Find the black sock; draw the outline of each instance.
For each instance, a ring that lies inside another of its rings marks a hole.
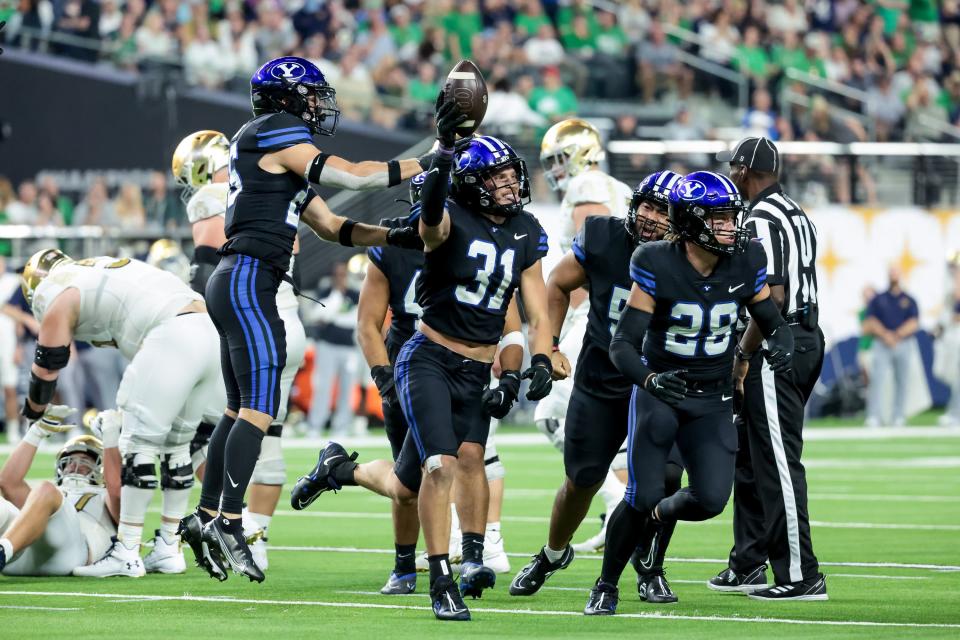
[[[334,479],[342,486],[357,486],[354,476],[355,469],[360,465],[352,460],[347,460],[337,464],[334,468],[331,474]]]
[[[463,563],[470,562],[478,564],[482,564],[483,560],[484,534],[480,533],[474,533],[462,532],[462,559]]]
[[[230,533],[242,533],[242,518],[232,518],[234,519],[227,518],[221,514],[218,518],[220,523],[221,528]]]
[[[429,569],[430,573],[430,584],[431,588],[438,578],[444,576],[452,578],[452,572],[450,567],[448,554],[440,554],[442,555],[428,556]]]
[[[625,567],[631,555],[637,546],[642,534],[642,529],[646,519],[646,514],[640,512],[624,501],[621,501],[607,521],[607,529],[602,568],[600,577],[603,582],[616,586]]]
[[[221,511],[227,513],[241,513],[243,508],[244,495],[260,453],[264,432],[251,423],[239,418],[230,433],[225,448],[225,459]]]
[[[211,515],[205,509],[198,508],[196,512],[200,520],[202,525],[205,525],[214,519],[215,516]]]
[[[398,576],[405,575],[416,572],[415,558],[416,550],[416,544],[405,545],[399,544],[395,544],[395,567],[394,571]]]
[[[201,508],[210,510],[215,512],[219,511],[223,482],[224,453],[228,436],[236,420],[224,414],[221,418],[211,435],[208,445],[206,465],[199,504]]]

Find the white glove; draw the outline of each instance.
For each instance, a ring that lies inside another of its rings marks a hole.
[[[77,425],[71,424],[63,424],[64,419],[68,416],[76,412],[77,410],[65,405],[48,405],[42,417],[33,423],[23,439],[33,446],[38,446],[40,442],[49,436],[54,433],[60,433],[68,431]]]
[[[100,439],[103,445],[104,449],[118,447],[122,423],[122,413],[118,410],[111,410],[100,411],[91,422],[90,429],[96,437]]]

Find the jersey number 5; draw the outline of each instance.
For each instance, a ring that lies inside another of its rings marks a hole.
[[[665,351],[684,357],[694,357],[698,355],[713,356],[721,355],[727,350],[739,307],[736,302],[719,302],[711,307],[709,313],[709,324],[704,332],[705,309],[697,303],[685,302],[676,302],[671,309],[671,318],[680,322],[672,325],[666,332]]]
[[[491,276],[496,268],[498,255],[497,248],[493,243],[481,240],[474,240],[468,248],[467,255],[472,258],[483,258],[483,264],[477,271],[473,288],[460,284],[455,291],[456,298],[459,302],[473,306],[479,306],[488,293]],[[504,309],[504,296],[512,281],[513,275],[514,249],[508,249],[498,256],[503,274],[501,281],[495,292],[490,296],[486,306],[490,309],[499,310]]]

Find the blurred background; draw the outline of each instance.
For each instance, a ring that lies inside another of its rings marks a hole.
[[[336,89],[343,116],[336,137],[316,140],[326,151],[354,160],[406,157],[430,145],[434,99],[448,71],[460,58],[470,58],[484,71],[491,103],[481,132],[501,136],[517,148],[535,171],[532,209],[548,231],[560,226],[558,199],[546,186],[538,162],[540,137],[552,123],[576,115],[595,123],[607,140],[606,170],[632,186],[653,170],[719,169],[713,154],[745,135],[766,135],[778,144],[784,159],[781,178],[787,192],[807,209],[819,234],[820,314],[829,349],[821,383],[809,408],[813,416],[843,416],[842,424],[863,424],[866,387],[873,382],[905,395],[913,423],[960,424],[960,69],[960,3],[956,0],[688,0],[273,0],[0,0],[0,47],[0,254],[5,257],[0,293],[16,341],[0,345],[25,370],[30,318],[16,311],[17,268],[37,249],[55,244],[71,255],[146,255],[155,239],[171,238],[190,256],[190,228],[169,169],[172,151],[183,136],[198,129],[218,129],[230,137],[249,116],[249,77],[260,64],[278,55],[300,55],[316,63]],[[861,334],[872,297],[891,288],[891,280],[915,300],[919,327],[896,374],[872,382],[871,339]],[[359,287],[364,266],[346,248],[322,245],[307,233],[298,269],[303,288],[320,296]],[[373,194],[323,193],[337,212],[367,221],[404,213],[404,186]],[[305,305],[304,318],[318,350],[308,361],[298,405],[303,413],[310,407],[309,370],[330,326],[350,326],[350,297],[341,295],[336,317]],[[377,409],[359,390],[350,400],[358,431]],[[343,383],[364,389],[367,374],[359,359]],[[8,403],[23,379],[2,379]],[[91,407],[110,395],[108,389],[84,400]]]

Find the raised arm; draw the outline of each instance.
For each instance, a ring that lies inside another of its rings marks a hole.
[[[380,189],[395,186],[425,170],[418,159],[352,162],[337,156],[325,153],[312,144],[300,143],[264,156],[260,162],[261,168],[273,172],[280,170],[288,171],[301,175],[312,183],[341,189],[356,190]]]
[[[28,395],[23,408],[23,415],[32,420],[36,420],[42,417],[46,406],[52,399],[56,389],[56,382],[59,370],[65,367],[69,361],[70,347],[78,319],[80,304],[80,292],[73,288],[68,288],[57,296],[49,305],[40,324]]]
[[[346,246],[381,246],[390,245],[408,248],[420,248],[421,244],[415,230],[410,227],[388,228],[360,223],[338,215],[331,211],[324,200],[318,196],[311,199],[301,216],[301,220],[317,234],[320,238]]]

